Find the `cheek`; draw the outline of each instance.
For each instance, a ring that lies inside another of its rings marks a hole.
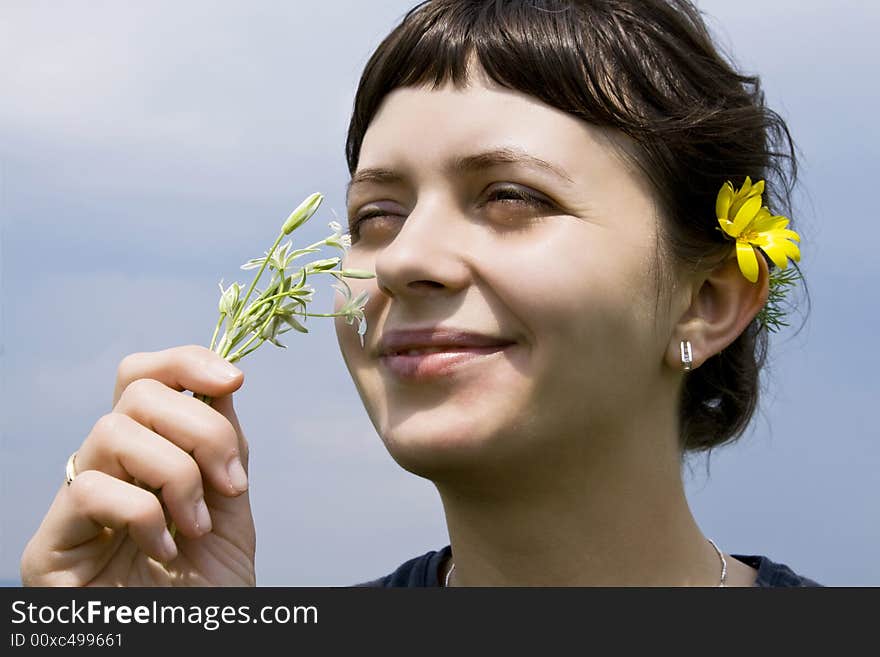
[[[344,317],[337,317],[333,320],[340,352],[351,377],[368,411],[372,415],[378,381],[378,364],[370,355],[377,345],[377,331],[381,324],[382,307],[387,305],[387,299],[378,287],[377,279],[343,279],[351,290],[352,298],[365,291],[370,295],[364,310],[367,324],[363,348],[357,332],[357,323],[349,325]],[[351,268],[375,271],[373,256],[361,253],[356,250],[349,250],[341,263],[341,268]],[[329,287],[334,296],[333,312],[340,312],[346,301],[344,295],[332,287]],[[333,279],[332,284],[344,287],[343,282]]]
[[[502,285],[500,277],[491,286],[503,291],[502,305],[511,310],[528,331],[532,345],[531,366],[536,388],[543,404],[578,406],[587,394],[598,403],[602,398],[627,396],[639,386],[649,364],[654,302],[649,268],[651,251],[643,245],[621,245],[606,229],[593,226],[549,244],[544,242],[531,245],[510,255]]]
[[[364,336],[364,347],[362,348],[355,326],[348,324],[344,317],[333,318],[338,344],[343,360],[364,407],[375,426],[378,426],[377,406],[382,398],[381,385],[378,374],[378,363],[371,359],[370,353],[376,341],[374,333],[378,324],[375,313],[370,311],[374,296],[379,291],[368,288],[371,296],[365,312],[368,324],[367,332]],[[334,305],[334,312],[338,312],[344,303],[342,294],[333,290],[337,298]],[[358,294],[353,289],[353,295]],[[369,281],[359,280],[364,283]]]
[[[637,307],[636,299],[644,294],[643,253],[636,249],[620,250],[608,230],[593,227],[575,231],[560,231],[547,239],[518,244],[503,249],[504,257],[483,259],[483,270],[492,290],[497,290],[503,304],[515,313],[523,324],[543,334],[545,339],[550,335],[570,335],[594,328],[598,330],[604,322],[614,322],[617,316],[630,314]]]

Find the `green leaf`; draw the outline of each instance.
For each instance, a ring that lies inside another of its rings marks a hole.
[[[292,315],[285,315],[283,320],[293,328],[303,333],[308,333],[308,329],[302,324]]]
[[[240,269],[245,270],[255,269],[261,266],[266,259],[265,257],[262,258],[252,259],[248,261],[244,264],[240,266]]]
[[[784,269],[773,269],[770,273],[768,299],[764,306],[756,315],[756,319],[760,327],[770,332],[776,332],[790,325],[785,321],[786,313],[782,306],[789,291],[802,276],[796,268],[792,267]]]

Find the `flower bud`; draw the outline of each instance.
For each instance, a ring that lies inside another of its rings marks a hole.
[[[366,270],[356,269],[344,269],[341,273],[342,276],[348,278],[362,279],[366,279],[375,278],[375,273]]]
[[[308,220],[317,210],[323,199],[323,195],[316,192],[307,198],[293,211],[284,224],[282,230],[285,235],[290,233]]]
[[[325,259],[314,261],[311,263],[309,263],[309,268],[313,271],[324,271],[332,269],[338,265],[341,260],[337,257]]]
[[[240,290],[238,283],[232,283],[224,292],[221,285],[222,294],[218,305],[220,313],[224,313],[228,316],[232,316],[234,314],[236,307],[236,302],[239,300]]]

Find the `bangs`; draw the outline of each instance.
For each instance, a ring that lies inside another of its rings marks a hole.
[[[477,65],[499,86],[532,96],[551,106],[598,126],[613,126],[632,136],[644,136],[638,127],[660,118],[657,112],[649,119],[651,103],[643,97],[643,92],[655,93],[655,85],[633,84],[652,75],[647,58],[634,58],[647,69],[627,71],[615,49],[627,45],[609,38],[607,27],[599,29],[594,7],[605,3],[594,2],[592,10],[583,3],[555,0],[428,1],[414,6],[368,62],[360,82],[346,146],[346,156],[350,173],[356,171],[363,135],[385,96],[399,87],[426,87],[434,90],[450,83],[457,89],[467,88]],[[578,30],[584,24],[598,25],[596,30]],[[638,41],[629,28],[631,45]],[[621,25],[616,34],[626,34]]]

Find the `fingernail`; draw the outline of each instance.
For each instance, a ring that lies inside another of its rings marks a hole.
[[[177,548],[174,540],[167,528],[163,530],[162,541],[162,550],[166,558],[166,562],[175,558],[177,554]]]
[[[241,492],[247,491],[248,483],[247,476],[239,458],[235,457],[229,463],[227,469],[230,482],[233,488]]]
[[[202,534],[209,532],[212,526],[210,517],[204,498],[201,498],[195,507],[196,529]]]
[[[235,378],[241,374],[240,370],[228,362],[212,361],[210,364],[210,371],[215,376],[222,379],[227,380]]]

